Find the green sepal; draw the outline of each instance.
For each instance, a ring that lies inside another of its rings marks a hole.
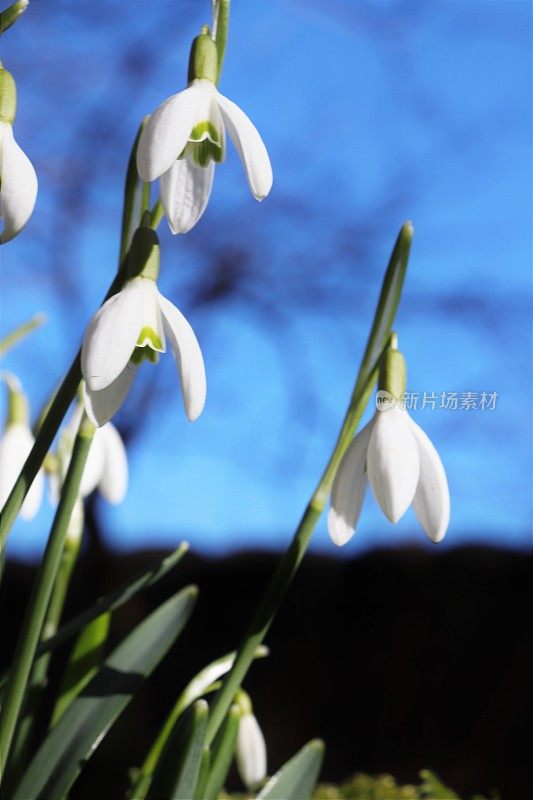
[[[156,232],[152,228],[142,225],[135,231],[130,248],[127,267],[127,274],[128,278],[141,277],[148,278],[156,282],[159,273],[160,251],[159,240]]]
[[[406,390],[407,371],[405,358],[400,351],[389,347],[385,352],[382,358],[379,377],[378,388],[387,392],[393,396],[398,401],[400,401]]]
[[[194,39],[191,47],[188,72],[188,82],[197,79],[207,79],[216,84],[218,80],[218,54],[216,44],[208,33],[202,33]]]
[[[10,124],[13,124],[16,115],[17,99],[15,80],[10,72],[4,68],[0,68],[0,121]]]

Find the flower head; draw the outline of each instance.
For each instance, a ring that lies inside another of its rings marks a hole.
[[[128,481],[128,467],[126,451],[119,433],[111,422],[107,422],[95,431],[81,480],[79,491],[80,497],[84,498],[97,489],[107,502],[114,504],[121,503],[126,493]],[[79,404],[61,435],[57,451],[60,475],[56,473],[50,476],[52,501],[57,503],[59,499],[60,483],[65,477],[71,458],[75,438],[84,408]]]
[[[14,138],[12,125],[14,120],[16,107],[16,90],[13,78],[7,70],[0,68],[0,217],[3,221],[3,227],[0,237],[2,243],[9,241],[23,229],[32,214],[37,194],[37,177],[33,166]]]
[[[0,509],[3,507],[34,444],[34,438],[29,423],[28,404],[19,381],[14,375],[3,374],[3,378],[8,386],[8,411],[4,434],[0,442]],[[27,494],[20,511],[20,516],[26,520],[32,519],[37,513],[41,504],[43,489],[43,472],[39,470]]]
[[[164,101],[150,117],[143,130],[137,150],[137,165],[140,178],[146,182],[161,178],[161,199],[172,233],[185,233],[193,227],[204,212],[210,195],[215,164],[225,160],[226,130],[235,146],[243,163],[251,193],[258,200],[264,199],[271,189],[273,177],[270,161],[264,144],[256,128],[240,108],[217,91],[216,45],[208,34],[201,34],[193,44],[188,87]]]
[[[159,249],[155,232],[145,228],[138,228],[132,244],[132,271],[135,276],[129,279],[122,290],[107,300],[90,322],[83,341],[81,359],[82,373],[85,380],[84,400],[87,413],[96,426],[101,426],[114,415],[122,403],[131,385],[140,364],[145,360],[156,364],[160,353],[165,353],[167,338],[177,364],[186,414],[191,421],[199,416],[205,403],[206,383],[204,364],[199,344],[190,325],[181,312],[159,292],[156,283]],[[137,252],[143,254],[144,267],[140,268],[135,263]],[[146,240],[153,243],[146,248]]]
[[[405,368],[402,355],[396,350],[391,350],[388,363],[394,363],[395,374],[382,384],[388,388],[378,392],[377,409],[372,419],[354,438],[341,460],[332,486],[331,505],[328,516],[328,529],[331,537],[337,545],[343,545],[351,539],[360,515],[367,481],[378,504],[389,521],[396,524],[411,504],[423,529],[433,542],[442,541],[448,527],[450,512],[450,496],[445,472],[438,453],[425,433],[411,418],[398,401],[405,387]]]
[[[253,792],[262,784],[266,776],[266,746],[264,737],[256,718],[251,710],[244,712],[240,719],[236,747],[236,757],[238,772],[244,784],[249,791]]]

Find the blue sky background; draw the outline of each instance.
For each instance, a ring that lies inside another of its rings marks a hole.
[[[116,424],[130,433],[130,489],[122,507],[102,509],[107,542],[118,548],[174,544],[184,536],[199,550],[222,553],[237,547],[284,548],[319,476],[340,425],[364,345],[389,252],[402,221],[412,218],[416,235],[397,327],[409,368],[410,392],[498,392],[495,410],[419,410],[411,412],[437,446],[447,470],[452,496],[452,520],[444,547],[474,542],[531,547],[530,339],[531,189],[531,5],[517,0],[355,2],[330,0],[234,0],[227,56],[220,90],[243,107],[260,130],[271,155],[275,177],[272,194],[260,205],[249,194],[239,160],[229,146],[227,162],[218,168],[210,206],[192,233],[174,238],[163,222],[160,288],[187,314],[202,344],[208,375],[208,404],[193,426],[185,420],[172,358],[166,356],[156,368],[144,366]],[[25,232],[2,249],[2,334],[38,310],[47,314],[48,324],[6,357],[4,366],[20,375],[36,413],[68,365],[115,271],[125,163],[140,118],[185,85],[189,43],[210,16],[209,2],[34,0],[24,18],[3,37],[2,59],[17,79],[19,104],[14,134],[35,165],[40,185],[36,209]],[[397,526],[390,526],[369,495],[353,542],[339,552],[321,523],[312,547],[331,554],[350,555],[379,544],[425,544],[411,509]],[[46,503],[34,523],[17,522],[10,539],[11,553],[30,558],[41,549],[53,512]]]

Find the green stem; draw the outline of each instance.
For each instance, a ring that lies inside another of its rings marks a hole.
[[[162,219],[164,211],[161,200],[159,198],[154,205],[151,211],[151,218],[150,227],[156,231]]]
[[[50,407],[49,411],[39,431],[32,449],[2,510],[0,525],[0,546],[3,550],[9,532],[14,522],[27,493],[50,447],[60,425],[74,397],[81,378],[80,359],[80,352],[78,352]]]
[[[227,41],[229,23],[230,9],[230,0],[214,0],[213,7],[213,25],[214,37],[217,48],[218,83],[220,79],[224,60]]]
[[[42,325],[46,321],[46,317],[42,314],[36,314],[35,316],[20,325],[1,339],[0,342],[0,356],[2,356],[16,344],[34,330]]]
[[[0,13],[0,35],[4,33],[7,29],[13,25],[26,10],[30,0],[15,0],[17,1]]]
[[[76,355],[67,374],[53,399],[37,434],[34,445],[3,508],[0,523],[0,551],[4,548],[5,542],[26,495],[50,447],[60,425],[75,395],[82,377],[80,365],[81,349]],[[134,205],[134,195],[137,184],[130,173],[130,181],[126,180],[122,232],[121,253],[125,242],[129,241],[129,233]],[[105,297],[103,303],[120,290],[126,278],[127,251],[120,262],[118,271]],[[162,203],[158,200],[151,213],[151,227],[157,229],[163,215]],[[135,166],[130,155],[131,170]]]
[[[27,699],[18,725],[9,766],[10,784],[15,786],[26,761],[26,757],[32,742],[34,728],[41,702],[42,692],[46,685],[49,664],[52,654],[50,650],[39,657],[35,652],[32,669],[28,682]],[[77,559],[81,543],[81,532],[76,508],[70,518],[63,550],[51,597],[43,624],[40,640],[45,641],[53,636],[57,631],[62,614],[73,569]],[[6,787],[6,794],[10,794],[9,787]],[[83,502],[78,498],[77,503]]]
[[[124,189],[124,198],[120,244],[119,263],[123,262],[126,256],[131,240],[133,229],[137,226],[134,219],[136,206],[140,204],[143,189],[143,185],[138,175],[136,161],[136,153],[139,140],[143,129],[148,118],[144,118],[139,127],[129,156]]]
[[[18,718],[22,705],[38,642],[60,564],[72,512],[77,499],[82,476],[95,428],[84,414],[75,441],[71,461],[65,478],[61,498],[54,519],[43,558],[36,578],[17,646],[6,688],[0,735],[0,753],[5,765],[7,762]]]
[[[324,508],[338,464],[352,437],[361,418],[377,377],[379,359],[388,339],[400,298],[411,244],[413,230],[410,223],[406,223],[400,231],[387,268],[371,330],[347,412],[332,454],[317,486],[307,506],[289,547],[279,564],[238,650],[235,660],[212,704],[206,735],[206,745],[212,743],[227,713],[252,661],[256,649],[262,642],[304,556],[317,522]]]

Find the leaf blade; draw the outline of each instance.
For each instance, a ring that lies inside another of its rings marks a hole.
[[[255,800],[309,800],[317,782],[324,755],[324,743],[320,740],[316,739],[311,741],[286,763],[281,768],[265,785]]]
[[[136,691],[165,655],[179,635],[191,613],[198,593],[195,587],[187,587],[161,605],[136,627],[109,656],[95,676],[71,705],[44,741],[13,795],[13,800],[35,800],[39,797],[45,797],[49,800],[61,800],[70,788],[83,766]]]

